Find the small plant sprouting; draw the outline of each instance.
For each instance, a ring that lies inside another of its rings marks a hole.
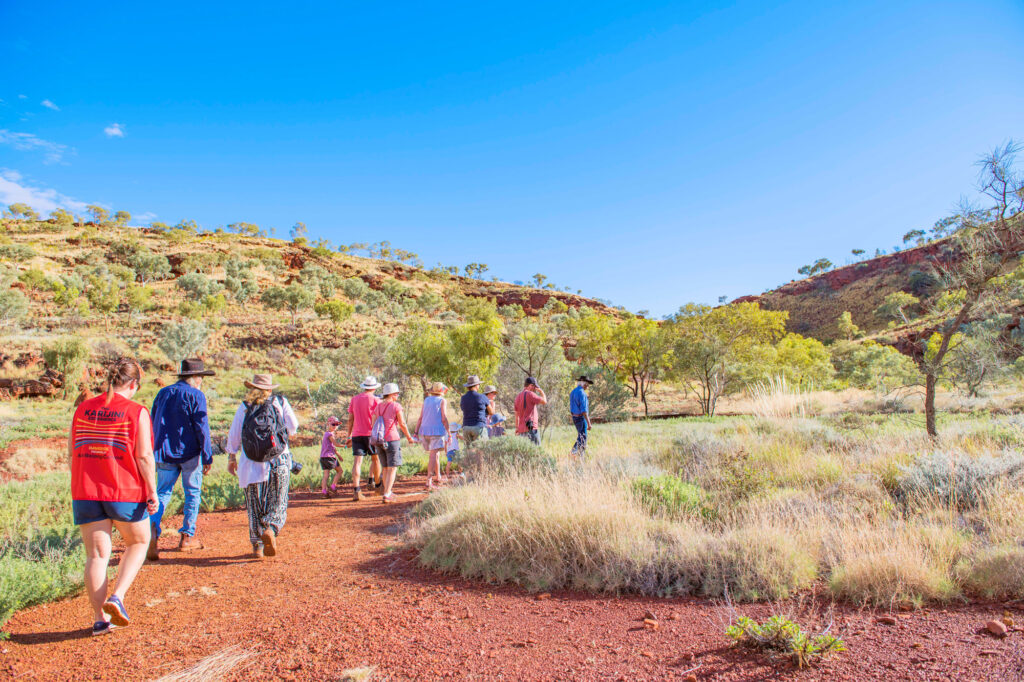
[[[787,657],[800,668],[810,667],[828,654],[846,651],[843,641],[829,633],[830,625],[822,634],[810,635],[804,632],[798,624],[782,616],[776,615],[761,623],[747,617],[740,617],[726,629],[726,635],[740,645],[764,651],[770,655]]]

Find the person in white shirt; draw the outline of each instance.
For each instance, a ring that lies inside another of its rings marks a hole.
[[[236,412],[229,431],[225,448],[229,455],[228,471],[238,477],[239,485],[244,489],[249,526],[250,541],[253,547],[254,556],[258,558],[277,555],[277,539],[286,521],[292,459],[290,451],[286,446],[284,452],[268,462],[257,462],[246,457],[243,450],[241,459],[235,456],[242,448],[242,429],[249,407],[269,401],[277,411],[280,424],[284,426],[289,436],[297,432],[298,420],[286,397],[273,394],[273,389],[278,387],[269,374],[256,374],[252,380],[244,382],[249,391]]]

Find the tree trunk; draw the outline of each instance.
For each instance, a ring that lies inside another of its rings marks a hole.
[[[937,377],[933,371],[926,371],[925,392],[925,397],[924,406],[925,410],[926,430],[929,436],[934,439],[937,438],[935,399],[937,381]]]
[[[640,387],[640,397],[644,407],[645,418],[649,418],[649,412],[646,392],[646,388],[645,384],[641,380]]]

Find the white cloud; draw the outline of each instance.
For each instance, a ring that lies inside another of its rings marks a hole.
[[[46,163],[57,163],[62,161],[64,155],[68,150],[67,146],[40,138],[30,133],[13,132],[6,129],[0,129],[0,145],[5,144],[21,151],[42,151]]]
[[[104,133],[109,137],[123,138],[125,135],[123,124],[117,123],[113,123],[108,126],[104,128]]]
[[[42,106],[50,109],[56,111],[60,111],[59,107],[55,103],[48,99],[44,99],[41,103]]]
[[[85,211],[86,203],[61,194],[55,190],[33,186],[25,182],[23,176],[16,171],[9,169],[0,169],[0,203],[5,205],[18,202],[25,203],[31,206],[37,211],[44,214],[48,213],[57,208],[62,208],[80,213]]]
[[[156,213],[150,212],[145,212],[138,215],[133,216],[133,220],[139,224],[148,223],[158,217]]]
[[[20,99],[27,99],[27,95],[21,94],[19,94],[18,97]]]

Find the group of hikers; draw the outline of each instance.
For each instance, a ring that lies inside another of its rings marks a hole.
[[[86,552],[85,585],[94,612],[93,635],[102,635],[130,623],[123,597],[146,560],[158,562],[162,517],[180,477],[184,495],[178,550],[187,551],[204,548],[196,532],[203,476],[211,471],[214,453],[206,396],[202,390],[204,378],[215,374],[198,359],[182,360],[177,382],[159,389],[150,411],[132,399],[141,387],[142,369],[135,359],[121,358],[109,368],[106,392],[82,401],[74,413],[68,446],[74,523],[80,527]],[[380,384],[374,376],[366,376],[349,402],[344,441],[339,438],[340,419],[330,415],[321,442],[322,495],[329,497],[337,492],[342,470],[338,449],[352,448],[352,499],[363,500],[362,469],[364,457],[371,457],[368,493],[379,492],[384,505],[395,501],[393,486],[402,461],[401,438],[424,447],[428,454],[427,490],[446,484],[461,441],[466,446],[503,434],[505,418],[496,411],[498,390],[469,375],[459,402],[463,422],[455,423],[448,419],[447,386],[440,382],[430,383],[413,433],[407,426],[397,383]],[[235,413],[223,448],[228,456],[228,470],[243,488],[253,557],[260,559],[278,554],[278,538],[286,522],[290,480],[295,464],[288,443],[300,424],[287,398],[273,391],[278,387],[271,374],[256,374],[244,383],[247,391]],[[540,445],[538,409],[549,401],[534,377],[527,377],[514,402],[516,434]],[[584,374],[570,396],[570,412],[578,433],[572,454],[583,456],[591,423],[587,389],[593,382]],[[126,545],[111,593],[106,579],[115,527]],[[446,476],[440,470],[441,453],[447,456]]]

